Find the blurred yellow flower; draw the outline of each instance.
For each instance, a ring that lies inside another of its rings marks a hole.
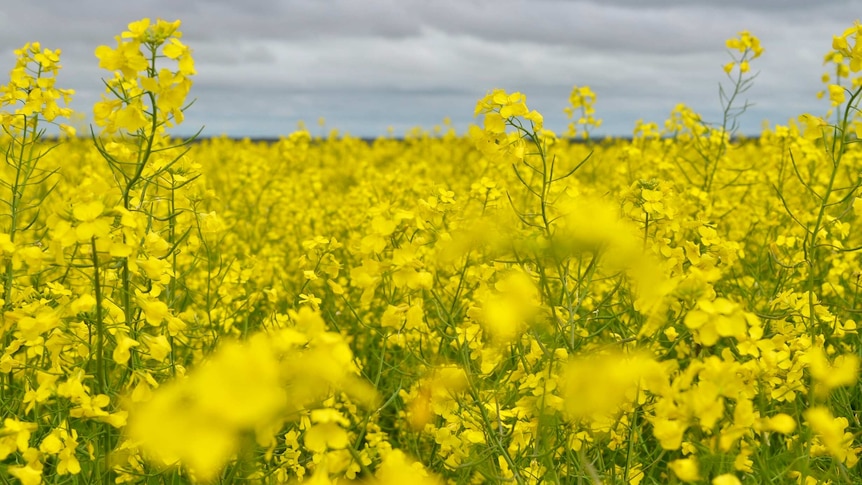
[[[680,480],[687,483],[697,482],[701,479],[697,460],[692,457],[691,458],[679,459],[670,462],[669,467],[676,477]]]

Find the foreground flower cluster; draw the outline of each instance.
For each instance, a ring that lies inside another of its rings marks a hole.
[[[827,57],[829,111],[770,127],[752,141],[733,136],[740,97],[752,82],[751,63],[764,52],[757,38],[745,31],[726,44],[734,60],[723,67],[731,84],[721,94],[724,119],[710,124],[681,104],[663,124],[640,122],[629,141],[591,141],[589,132],[600,125],[591,88],[575,87],[570,98],[568,134],[585,138],[578,144],[549,131],[524,94],[493,90],[476,104],[477,125],[463,138],[449,126],[370,143],[334,133],[324,140],[302,130],[269,144],[223,139],[177,141],[169,131],[182,121],[196,68],[176,22],[140,20],[95,54],[109,74],[89,138],[75,138],[65,103],[74,93],[55,86],[61,52],[30,43],[19,50],[9,84],[0,88],[5,162],[0,169],[0,269],[2,280],[0,335],[0,480],[25,484],[54,483],[564,483],[653,484],[858,483],[862,401],[859,336],[862,233],[854,229],[860,185],[862,29],[858,23],[836,38]],[[59,124],[65,138],[45,139],[44,125]]]

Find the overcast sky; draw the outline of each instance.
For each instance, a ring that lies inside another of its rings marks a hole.
[[[59,86],[77,90],[73,107],[89,114],[104,89],[100,79],[111,74],[100,70],[93,52],[100,43],[115,47],[113,38],[139,17],[181,19],[185,42],[193,48],[197,71],[191,96],[196,99],[179,134],[193,132],[205,124],[204,135],[273,137],[293,131],[302,119],[318,134],[317,118],[325,117],[327,126],[358,136],[384,135],[390,125],[398,136],[415,126],[430,129],[448,115],[461,133],[473,119],[475,102],[493,87],[526,93],[528,106],[544,114],[547,127],[561,133],[567,124],[563,110],[573,85],[590,85],[597,94],[596,114],[605,120],[601,134],[630,135],[636,119],[663,122],[675,105],[683,101],[711,121],[720,117],[718,83],[727,81],[721,66],[730,60],[723,41],[746,28],[759,37],[766,52],[751,67],[761,73],[747,96],[755,104],[742,119],[743,132],[757,134],[764,120],[782,124],[804,111],[822,113],[827,105],[814,96],[822,87],[823,55],[831,49],[831,40],[862,14],[862,0],[520,0],[134,0],[10,0],[0,3],[0,69],[5,73],[13,66],[13,50],[32,40],[63,51]]]

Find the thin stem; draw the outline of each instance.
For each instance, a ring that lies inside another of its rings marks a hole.
[[[103,297],[99,267],[99,263],[95,235],[91,239],[91,246],[94,276],[95,310],[96,342],[96,350],[95,354],[96,364],[96,390],[98,394],[104,394],[107,389],[107,381],[105,372],[104,355],[104,345],[105,336],[103,316]]]

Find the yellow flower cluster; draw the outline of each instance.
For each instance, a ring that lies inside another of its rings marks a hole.
[[[30,43],[15,51],[16,63],[10,74],[10,82],[0,88],[0,107],[5,108],[0,114],[1,125],[20,134],[20,139],[28,139],[28,128],[31,136],[38,119],[53,123],[57,118],[71,118],[72,110],[66,107],[74,94],[74,90],[55,87],[56,76],[61,66],[60,61],[61,49],[44,49],[39,42]],[[75,129],[66,124],[58,124],[62,131],[69,136],[75,136]]]
[[[529,110],[526,104],[526,96],[519,92],[509,94],[500,89],[495,89],[477,102],[474,115],[483,115],[483,124],[482,128],[472,125],[470,129],[471,136],[475,138],[477,148],[484,153],[487,157],[510,163],[516,163],[524,158],[527,144],[524,138],[535,132],[541,132],[543,127],[543,116],[535,110]],[[503,151],[497,148],[504,147]]]
[[[277,433],[287,419],[299,420],[300,412],[321,403],[333,388],[348,392],[356,402],[370,407],[376,403],[375,390],[357,379],[351,350],[340,334],[325,331],[325,325],[319,314],[306,307],[289,315],[275,315],[266,332],[257,333],[244,342],[225,342],[185,379],[163,386],[153,395],[144,388],[131,398],[141,403],[134,408],[133,417],[126,429],[128,441],[119,447],[139,447],[147,457],[163,466],[184,463],[195,480],[212,481],[242,444],[243,433],[253,433],[255,443],[265,447],[275,446]],[[327,408],[311,411],[311,426],[305,426],[304,442],[307,449],[322,453],[329,449],[344,449],[348,444],[348,434],[340,427],[350,423],[337,411]]]
[[[738,38],[731,38],[726,41],[726,46],[729,50],[738,52],[742,57],[738,59],[735,58],[733,62],[726,64],[724,68],[725,72],[730,73],[737,64],[740,72],[745,73],[750,70],[750,60],[761,56],[764,51],[759,39],[748,31],[741,31]]]
[[[585,140],[589,138],[590,130],[601,127],[602,119],[595,119],[595,109],[594,104],[596,100],[596,95],[589,86],[575,86],[572,91],[569,98],[570,105],[563,109],[568,119],[573,119],[577,112],[579,115],[576,121],[570,123],[565,136],[571,137],[582,136]]]
[[[153,26],[147,18],[128,25],[129,29],[116,38],[117,47],[99,46],[96,51],[100,67],[114,72],[114,77],[106,81],[106,89],[110,95],[94,105],[94,119],[97,125],[102,126],[104,134],[113,134],[120,130],[135,133],[151,124],[156,127],[170,127],[183,121],[183,109],[192,83],[189,77],[195,74],[194,64],[190,49],[180,41],[179,21],[169,22],[159,19]],[[157,56],[176,61],[178,67],[174,70],[163,67],[157,70],[152,60]]]

